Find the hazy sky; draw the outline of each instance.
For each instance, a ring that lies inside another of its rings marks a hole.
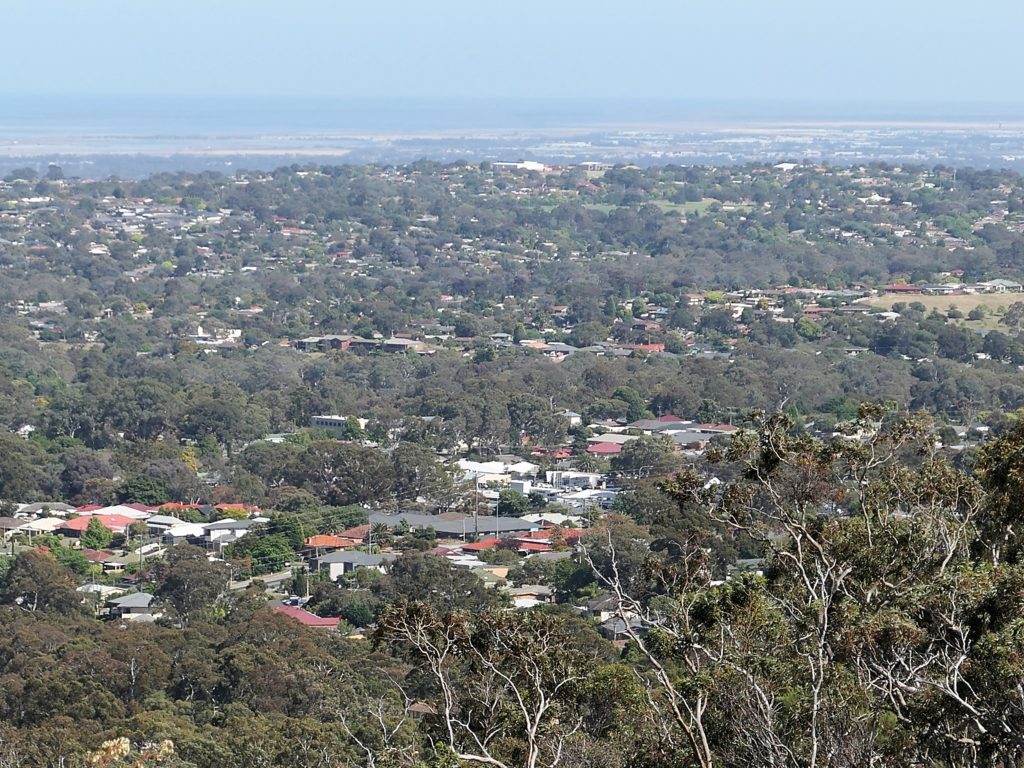
[[[381,97],[613,98],[881,102],[1020,102],[1020,32],[1024,25],[1024,4],[1019,0],[643,0],[610,2],[603,0],[372,0],[0,0],[5,64],[0,71],[0,94],[161,95],[366,98]]]

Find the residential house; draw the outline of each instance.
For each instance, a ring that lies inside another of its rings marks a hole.
[[[99,520],[102,525],[115,534],[125,534],[130,526],[139,520],[118,514],[96,514],[94,515],[85,515],[63,522],[59,529],[60,534],[70,537],[80,537],[93,519]]]
[[[519,608],[527,608],[549,603],[553,602],[554,596],[553,590],[549,587],[541,585],[524,585],[522,586],[509,588],[507,591],[512,599],[514,607]]]
[[[326,629],[336,629],[342,620],[338,617],[320,617],[298,606],[278,604],[272,606],[271,610],[275,612],[295,620],[307,627]]]
[[[626,621],[615,615],[599,625],[598,630],[603,637],[617,644],[623,644],[631,639],[632,635],[643,636],[647,634],[647,628],[639,618],[633,617]]]
[[[173,528],[184,526],[189,526],[190,524],[177,518],[167,515],[155,515],[145,520],[148,535],[153,536],[163,536]]]
[[[383,572],[386,564],[397,557],[390,553],[376,554],[358,551],[337,551],[312,559],[311,564],[315,570],[320,571],[326,570],[330,579],[334,581],[360,568],[369,568]]]
[[[597,456],[613,456],[622,452],[622,443],[604,442],[597,442],[589,444],[586,453]]]
[[[267,518],[249,518],[238,520],[231,518],[227,518],[219,521],[202,525],[207,543],[223,542],[227,543],[241,537],[253,527],[262,523],[267,522]]]
[[[350,428],[353,423],[358,425],[360,429],[365,429],[368,423],[368,419],[363,419],[334,414],[336,415],[318,415],[311,417],[310,424],[312,428],[325,430],[330,432],[336,437],[348,437]]]
[[[593,618],[602,623],[613,617],[619,615],[619,604],[617,598],[610,594],[605,594],[585,602],[584,610],[586,615]],[[630,616],[631,612],[627,609],[623,611],[624,615]]]
[[[53,516],[65,516],[75,511],[74,507],[63,502],[37,502],[23,505],[18,508],[17,513],[21,515],[32,516],[36,515]]]
[[[386,352],[413,352],[419,354],[433,354],[434,350],[428,348],[424,342],[417,340],[396,337],[384,340],[381,344],[381,349]]]
[[[129,621],[152,621],[160,615],[153,612],[155,596],[145,592],[137,592],[114,598],[107,601],[108,615],[112,618],[119,618]]]
[[[63,519],[55,517],[44,517],[29,521],[24,523],[19,530],[19,533],[24,533],[28,535],[30,539],[32,535],[40,533],[54,533],[66,523]]]
[[[9,517],[0,517],[0,538],[7,539],[17,534],[20,530],[28,521],[24,519]]]
[[[983,289],[989,292],[1001,293],[1010,292],[1018,293],[1024,290],[1024,285],[1015,281],[1004,279],[993,279],[995,280],[986,281],[979,284]]]

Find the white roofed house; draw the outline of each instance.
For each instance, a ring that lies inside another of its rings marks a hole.
[[[251,518],[239,520],[230,518],[203,525],[205,543],[217,549],[222,549],[232,542],[245,535],[253,527],[263,523],[268,522],[268,518]]]
[[[1024,285],[1016,281],[999,278],[992,280],[983,282],[978,285],[988,292],[995,292],[999,293],[1006,292],[1020,292],[1024,289]]]
[[[23,526],[18,529],[20,533],[24,533],[28,535],[30,539],[34,535],[41,533],[53,533],[65,524],[65,520],[54,517],[45,517],[25,522]]]
[[[96,509],[86,508],[81,508],[86,511],[81,514],[97,515],[101,516],[108,515],[116,515],[137,520],[144,520],[150,517],[152,513],[127,505],[113,505]]]

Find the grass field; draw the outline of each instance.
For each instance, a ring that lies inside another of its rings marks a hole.
[[[933,309],[944,315],[954,306],[965,316],[953,322],[968,328],[991,330],[1000,328],[999,320],[1005,309],[1016,302],[1024,302],[1024,293],[1003,293],[1001,294],[970,294],[949,296],[910,294],[887,294],[869,299],[863,302],[889,311],[895,303],[911,303],[918,302],[924,305],[929,312]],[[983,307],[988,311],[984,319],[979,321],[966,320],[967,313],[978,307]]]
[[[977,307],[984,307],[993,313],[1000,307],[1007,308],[1016,301],[1024,301],[1024,294],[1008,293],[1001,294],[970,294],[949,296],[910,294],[887,294],[869,299],[863,303],[889,310],[894,303],[911,303],[918,302],[924,305],[928,311],[935,309],[944,314],[953,306],[965,314]]]

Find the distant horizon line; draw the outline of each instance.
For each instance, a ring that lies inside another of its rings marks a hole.
[[[121,93],[113,92],[78,93],[25,93],[0,91],[0,99],[21,106],[52,108],[96,106],[96,101],[102,101],[104,108],[112,103],[156,105],[192,104],[205,106],[232,105],[258,106],[271,104],[316,107],[367,105],[383,108],[484,105],[517,108],[606,108],[624,105],[653,107],[661,109],[696,109],[755,110],[775,113],[788,110],[815,110],[869,113],[876,111],[903,113],[912,112],[927,112],[937,117],[947,114],[959,115],[979,111],[991,114],[994,110],[1024,117],[1024,99],[993,100],[989,99],[948,100],[928,99],[763,97],[681,97],[607,94],[598,96],[484,96],[464,95],[448,96],[412,95],[380,96],[376,95],[346,96],[331,94],[254,94]]]

